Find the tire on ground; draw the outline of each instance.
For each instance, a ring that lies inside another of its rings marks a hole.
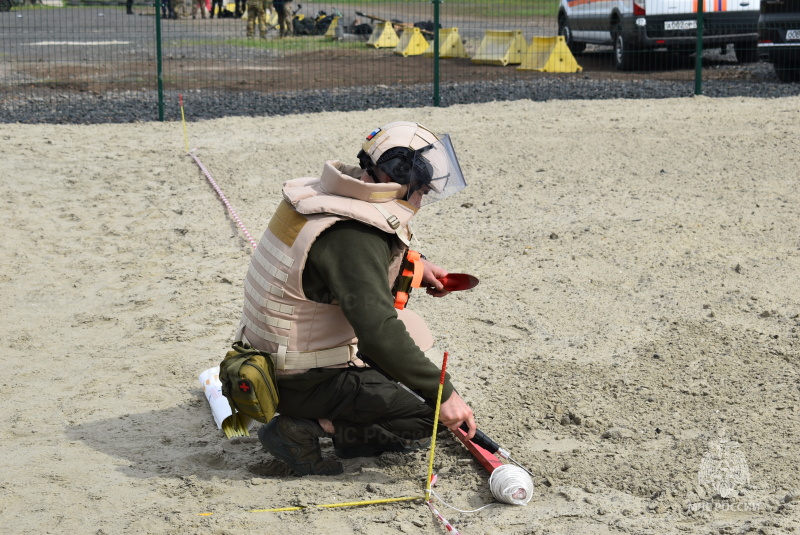
[[[586,43],[578,42],[574,41],[570,25],[566,15],[562,14],[559,18],[558,35],[563,36],[568,47],[573,54],[580,54],[586,49]]]
[[[630,43],[619,25],[614,27],[613,34],[614,39],[613,48],[613,55],[616,68],[621,71],[635,70],[638,50],[630,47]]]

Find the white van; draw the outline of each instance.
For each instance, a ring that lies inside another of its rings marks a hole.
[[[572,53],[582,53],[587,44],[612,45],[614,49],[614,61],[618,70],[629,70],[635,68],[640,51],[664,48],[688,55],[695,51],[697,36],[697,14],[698,0],[560,0],[558,19],[558,34],[563,35]],[[757,27],[761,0],[704,0],[703,48],[724,48],[733,43],[737,59],[741,64],[758,61],[758,36]]]

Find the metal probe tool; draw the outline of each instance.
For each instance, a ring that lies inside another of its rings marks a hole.
[[[475,437],[471,439],[474,443],[488,451],[489,453],[496,454],[505,459],[511,462],[533,477],[532,473],[518,462],[512,458],[508,451],[504,449],[498,444],[481,431],[476,429]],[[470,432],[467,424],[463,423],[459,428],[466,433]]]

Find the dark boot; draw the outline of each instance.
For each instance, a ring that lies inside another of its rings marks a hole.
[[[313,420],[279,415],[258,430],[258,436],[264,448],[275,457],[283,461],[295,472],[299,475],[336,475],[343,472],[343,467],[338,461],[322,459],[319,439],[326,435],[317,421]]]

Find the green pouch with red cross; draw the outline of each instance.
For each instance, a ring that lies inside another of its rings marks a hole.
[[[255,349],[249,345],[241,342],[235,342],[220,364],[219,378],[222,384],[222,394],[228,399],[233,415],[239,413],[263,423],[269,422],[276,413],[279,400],[274,363],[270,354]]]

